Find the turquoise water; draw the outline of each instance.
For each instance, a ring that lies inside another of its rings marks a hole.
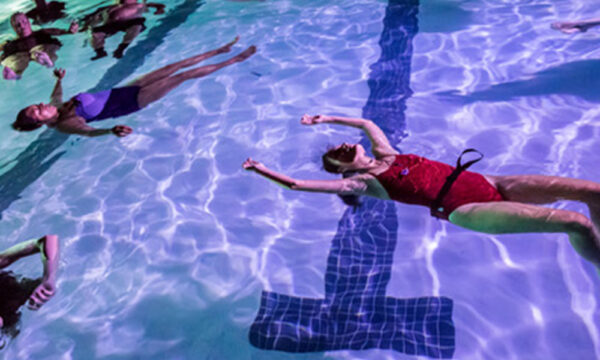
[[[149,29],[141,35],[118,64],[112,57],[90,63],[92,51],[82,35],[64,36],[57,65],[66,68],[65,97],[104,84],[116,85],[176,60],[220,46],[238,34],[242,37],[233,54],[254,43],[260,49],[254,57],[197,81],[189,81],[162,100],[133,115],[96,125],[109,127],[122,122],[135,128],[128,138],[65,139],[50,132],[14,133],[8,125],[22,106],[46,100],[53,84],[51,72],[32,63],[20,82],[2,82],[0,117],[4,119],[0,177],[3,247],[46,233],[59,234],[62,246],[59,293],[37,313],[24,311],[21,334],[0,355],[4,359],[415,359],[387,350],[345,351],[298,355],[254,349],[246,337],[263,289],[296,296],[323,298],[327,253],[345,207],[335,196],[289,192],[240,169],[247,156],[298,178],[330,178],[320,170],[319,158],[326,145],[360,140],[359,132],[341,127],[302,127],[298,121],[303,113],[336,113],[358,117],[369,96],[369,67],[381,56],[380,38],[387,1],[356,1],[340,3],[303,1],[227,2],[165,1],[169,9],[180,9],[169,21],[149,14]],[[534,173],[600,180],[597,83],[600,31],[566,37],[548,27],[556,19],[600,16],[595,5],[568,1],[519,1],[509,4],[499,1],[422,1],[419,13],[419,31],[413,39],[410,85],[414,95],[407,101],[405,135],[394,144],[404,152],[452,163],[463,148],[476,147],[487,155],[474,170],[492,174]],[[491,236],[474,233],[428,217],[428,209],[397,205],[399,239],[388,294],[395,297],[448,296],[455,301],[456,359],[592,359],[600,357],[599,281],[592,268],[577,257],[564,236],[540,234]],[[30,258],[10,268],[32,278],[41,272],[38,259]],[[25,6],[28,1],[14,1],[0,11],[4,33],[10,13]],[[74,1],[69,11],[90,7],[93,2]],[[583,205],[559,202],[559,207],[583,212]],[[107,50],[116,47],[118,36],[107,42]]]

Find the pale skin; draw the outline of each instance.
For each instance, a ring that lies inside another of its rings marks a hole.
[[[574,249],[585,259],[600,269],[600,183],[563,177],[536,175],[484,176],[502,195],[507,201],[465,204],[455,209],[449,216],[449,222],[468,229],[490,234],[531,233],[566,233]],[[389,200],[390,196],[375,176],[386,171],[393,162],[398,153],[390,144],[384,133],[371,120],[321,115],[311,116],[305,114],[300,122],[305,125],[336,124],[359,128],[365,132],[371,142],[374,157],[368,156],[360,144],[351,145],[343,144],[335,148],[342,156],[355,154],[352,159],[348,158],[344,161],[328,158],[330,162],[340,168],[340,173],[351,171],[359,174],[348,178],[333,180],[299,180],[274,171],[262,164],[249,158],[243,164],[244,169],[253,171],[289,189],[303,191],[342,194],[365,195]],[[548,208],[539,205],[555,202],[559,200],[573,200],[585,203],[590,211],[590,218],[577,212]]]
[[[551,24],[551,27],[556,30],[560,31],[566,34],[582,33],[585,32],[591,28],[596,27],[600,25],[600,17],[591,19],[576,21],[556,22]]]
[[[0,269],[4,269],[13,263],[23,258],[40,253],[43,266],[43,274],[41,284],[37,286],[29,298],[27,307],[31,310],[37,310],[54,296],[56,289],[56,280],[59,263],[59,241],[57,235],[46,235],[41,238],[27,241],[18,244],[0,253]],[[2,320],[0,317],[0,328],[2,324]]]
[[[256,46],[251,46],[241,53],[229,59],[219,63],[208,65],[177,73],[181,69],[189,67],[209,58],[230,51],[232,46],[239,40],[237,36],[233,41],[217,49],[168,65],[131,82],[126,86],[139,86],[140,90],[137,98],[138,106],[142,108],[155,101],[160,99],[187,80],[201,78],[227,66],[246,60],[256,52]],[[133,130],[129,127],[124,125],[118,125],[111,128],[96,128],[88,125],[84,119],[75,113],[76,102],[75,98],[63,103],[61,81],[65,74],[65,70],[59,69],[54,72],[57,79],[49,104],[42,103],[26,107],[26,114],[40,123],[56,129],[61,132],[91,137],[113,134],[119,137],[123,137],[131,134]]]

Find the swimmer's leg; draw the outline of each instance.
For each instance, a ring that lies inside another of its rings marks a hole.
[[[566,233],[569,237],[570,242],[576,251],[584,258],[593,264],[600,270],[600,239],[597,237],[591,222],[588,218],[577,212],[547,208],[539,206],[507,201],[501,202],[473,203],[461,206],[453,211],[449,217],[451,223],[468,229],[491,234],[528,233]]]
[[[204,66],[183,72],[179,74],[159,80],[141,88],[138,97],[138,104],[140,108],[142,108],[150,103],[155,101],[161,98],[185,81],[191,79],[203,77],[232,64],[243,61],[248,58],[256,52],[256,46],[252,46],[230,59],[220,63]]]
[[[217,49],[206,52],[163,67],[145,75],[140,78],[135,80],[128,85],[133,86],[138,86],[143,87],[159,80],[161,80],[170,76],[181,69],[194,65],[202,61],[220,54],[225,53],[230,51],[232,46],[240,39],[237,36],[233,41]]]
[[[125,49],[130,45],[141,32],[144,26],[141,25],[134,25],[127,28],[122,41],[117,48],[113,53],[114,58],[121,58]]]
[[[541,204],[550,203],[561,200],[570,200],[583,202],[588,206],[590,213],[590,217],[594,225],[597,234],[600,234],[600,184],[592,181],[562,177],[537,175],[520,175],[516,176],[486,176],[491,180],[501,193],[507,200],[521,202],[536,204]]]
[[[104,48],[105,40],[107,36],[107,34],[103,32],[99,31],[97,32],[92,32],[91,41],[92,48],[93,48],[96,53],[96,55],[95,56],[90,59],[92,60],[96,60],[104,57],[108,55],[107,54]]]

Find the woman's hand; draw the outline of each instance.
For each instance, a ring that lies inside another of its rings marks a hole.
[[[248,158],[242,165],[245,170],[255,170],[259,165],[260,167],[261,163],[250,158]]]
[[[66,73],[66,70],[61,68],[56,68],[53,73],[55,77],[59,80],[62,80],[64,77]]]
[[[44,304],[54,296],[56,288],[54,283],[49,281],[44,281],[34,290],[32,294],[29,298],[28,307],[31,310],[37,310]]]
[[[72,34],[76,34],[79,30],[79,23],[78,25],[77,21],[72,21],[68,30],[68,32]]]
[[[124,125],[115,125],[111,130],[113,133],[114,134],[119,137],[124,137],[132,133],[132,128]]]
[[[301,119],[301,124],[306,125],[313,125],[318,124],[329,121],[331,117],[324,115],[316,115],[312,116],[305,113]]]

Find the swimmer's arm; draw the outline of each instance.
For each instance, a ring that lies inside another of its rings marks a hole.
[[[294,190],[312,192],[334,193],[339,194],[354,194],[358,195],[366,193],[367,189],[367,183],[357,178],[352,178],[333,180],[298,180],[277,172],[268,168],[262,164],[249,158],[243,165],[244,169],[251,170],[276,183],[289,189]]]
[[[112,134],[112,128],[95,128],[88,125],[84,123],[62,122],[56,126],[57,130],[69,134],[75,134],[90,137],[95,137],[105,135]]]
[[[80,30],[83,31],[87,30],[90,26],[93,26],[98,23],[101,22],[107,11],[117,6],[118,5],[111,5],[109,6],[101,7],[92,13],[87,15],[80,21],[82,25],[81,24]]]
[[[351,118],[335,116],[321,115],[312,116],[308,115],[304,115],[302,118],[301,123],[307,125],[311,125],[323,123],[327,123],[343,125],[358,128],[364,131],[369,138],[372,146],[373,153],[377,158],[390,155],[395,155],[399,153],[391,146],[387,137],[381,129],[371,120],[359,118]]]
[[[44,270],[43,275],[43,283],[49,284],[53,287],[56,281],[56,275],[58,271],[59,263],[59,245],[58,236],[54,235],[47,235],[37,241],[37,245],[41,253]]]
[[[18,244],[0,253],[0,269],[4,268],[10,265],[21,258],[29,256],[34,254],[40,252],[41,248],[40,243],[45,242],[47,237],[55,235],[48,235],[38,239],[30,240]]]
[[[50,101],[51,105],[58,107],[62,105],[63,101],[62,78],[63,78],[65,73],[63,69],[58,69],[54,71],[54,73],[56,78],[56,82],[50,97]]]
[[[149,3],[145,3],[145,6],[148,8],[155,8],[155,10],[154,14],[157,15],[162,14],[164,13],[165,5],[160,3],[155,3],[151,2]]]
[[[46,34],[50,35],[57,36],[68,34],[74,34],[78,32],[79,28],[79,24],[75,21],[72,21],[70,25],[69,29],[49,28],[39,30]]]

